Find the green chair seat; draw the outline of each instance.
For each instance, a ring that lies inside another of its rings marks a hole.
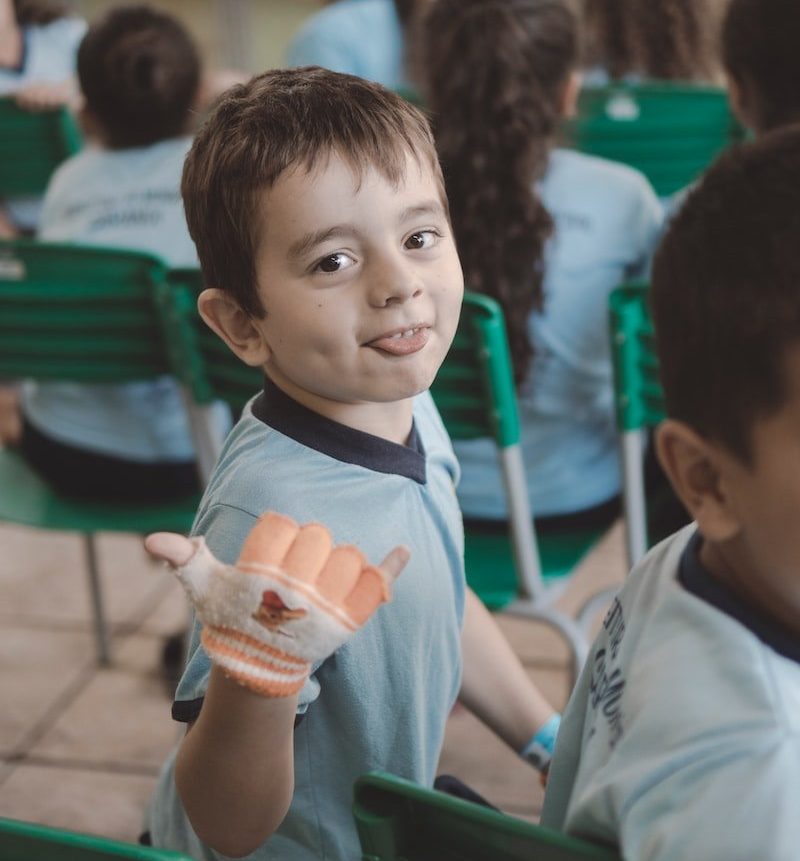
[[[106,503],[92,502],[58,495],[27,463],[15,449],[0,449],[0,521],[45,529],[90,533],[107,531],[118,532],[146,533],[159,530],[185,532],[190,529],[199,500],[199,495],[194,495],[169,503],[152,504]]]
[[[115,859],[126,859],[130,861],[191,861],[187,856],[172,851],[138,845],[93,835],[83,834],[32,823],[4,818],[0,818],[0,860],[5,861],[111,861]]]
[[[358,778],[354,788],[354,817],[362,848],[362,861],[621,861],[615,852],[452,796],[422,787],[395,776],[374,772]]]

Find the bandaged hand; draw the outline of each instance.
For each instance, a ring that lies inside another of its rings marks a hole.
[[[246,539],[236,565],[224,565],[211,554],[202,538],[189,538],[171,533],[155,533],[145,540],[147,551],[173,565],[203,625],[201,643],[211,659],[229,676],[259,694],[274,697],[288,696],[299,691],[310,673],[312,664],[323,661],[365,624],[379,606],[390,599],[391,585],[408,561],[408,550],[397,546],[378,567],[371,566],[357,547],[350,545],[334,546],[328,529],[316,522],[301,527],[288,517],[269,512],[260,517]]]

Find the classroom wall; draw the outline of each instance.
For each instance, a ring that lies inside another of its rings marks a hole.
[[[146,0],[150,5],[167,11],[179,18],[195,37],[208,64],[212,66],[242,68],[253,73],[284,65],[286,47],[294,33],[306,17],[322,5],[320,0]],[[122,5],[114,0],[72,0],[71,5],[77,13],[89,20],[115,5]]]

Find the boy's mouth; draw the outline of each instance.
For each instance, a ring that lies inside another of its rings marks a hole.
[[[384,334],[364,345],[392,355],[404,356],[417,352],[427,344],[431,328],[426,324],[420,324],[406,329],[398,329]]]

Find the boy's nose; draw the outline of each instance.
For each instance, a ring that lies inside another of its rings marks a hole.
[[[376,307],[384,307],[404,302],[422,293],[423,289],[423,282],[419,274],[411,267],[405,266],[397,262],[389,261],[380,267],[376,267],[369,280],[369,302]]]

